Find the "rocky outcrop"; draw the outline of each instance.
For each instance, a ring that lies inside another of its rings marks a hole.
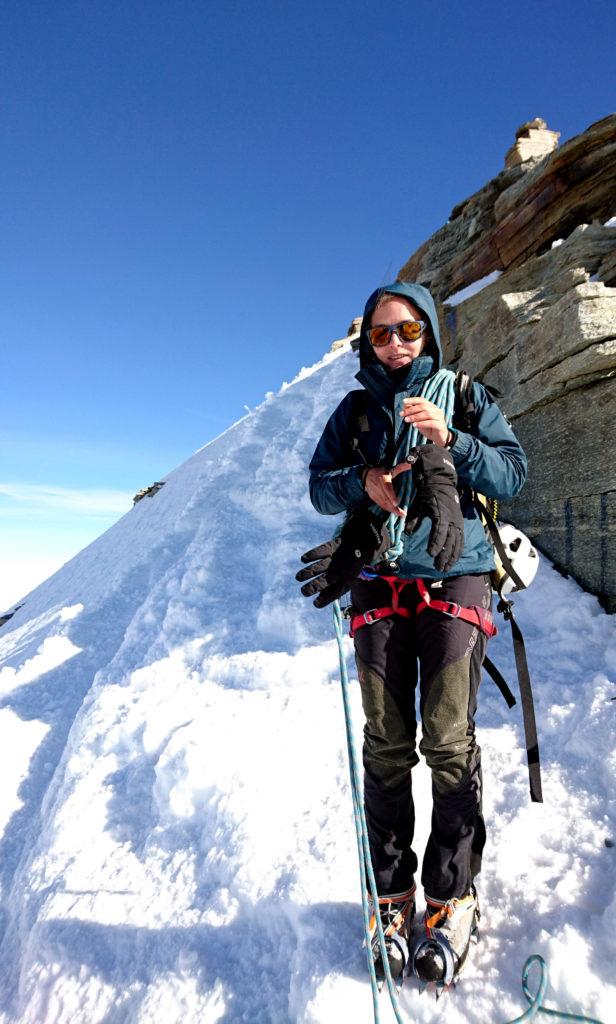
[[[532,121],[524,124],[516,131],[516,141],[505,156],[505,167],[509,168],[524,163],[530,159],[538,159],[547,155],[557,148],[560,133],[549,130],[545,121],[540,118],[536,118]]]
[[[554,562],[602,600],[606,607],[616,612],[616,227],[602,224],[616,211],[616,118],[602,120],[549,155],[508,168],[453,211],[451,221],[427,241],[402,268],[398,277],[426,283],[443,302],[441,323],[446,360],[502,392],[499,403],[509,417],[529,456],[529,479],[522,493],[502,514],[519,524]],[[453,294],[495,271],[491,282],[467,297]]]
[[[550,155],[538,160],[531,158],[520,164],[507,168],[478,192],[454,208],[448,223],[423,244],[400,271],[399,278],[426,284],[437,298],[443,300],[466,286],[496,270],[504,271],[519,266],[531,257],[547,250],[555,240],[567,236],[578,224],[606,220],[612,215],[616,190],[616,115],[612,115],[593,125],[585,132],[569,141]]]
[[[363,317],[358,317],[353,319],[348,329],[346,338],[335,340],[331,345],[329,350],[333,352],[349,344],[350,342],[352,349],[357,349],[359,346],[359,339],[362,321]]]

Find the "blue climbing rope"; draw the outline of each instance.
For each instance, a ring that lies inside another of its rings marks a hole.
[[[370,939],[369,901],[366,878],[373,903],[380,952],[384,968],[390,1001],[398,1024],[404,1024],[387,956],[384,932],[378,911],[378,894],[371,860],[363,800],[361,777],[358,766],[350,702],[349,683],[344,650],[341,604],[336,600],[333,604],[334,625],[338,645],[341,683],[345,720],[350,779],[361,882],[362,907],[367,955],[371,984],[375,1024],[380,1024],[379,1005],[379,991]],[[530,1007],[522,1014],[506,1024],[519,1024],[532,1020],[540,1013],[559,1019],[590,1024],[603,1024],[596,1019],[546,1008],[542,1004],[547,986],[547,967],[543,958],[535,953],[527,959],[523,969],[522,988]],[[540,968],[539,983],[536,994],[532,995],[528,983],[529,970],[535,962]]]
[[[384,934],[378,908],[378,894],[370,854],[366,820],[364,810],[361,776],[358,768],[350,702],[349,685],[343,641],[342,616],[339,601],[333,603],[334,622],[338,647],[350,777],[361,880],[361,891],[365,936],[372,991],[375,1024],[380,1022],[378,1001],[379,993],[370,939],[370,931],[368,894],[365,880],[367,875],[369,889],[375,911],[375,918],[380,952],[384,968],[389,997],[398,1024],[405,1024],[402,1017],[389,965]]]
[[[547,986],[547,966],[543,958],[537,954],[533,954],[527,960],[523,968],[522,983],[524,994],[529,1004],[529,1008],[522,1014],[507,1024],[520,1024],[534,1019],[539,1012],[554,1018],[590,1024],[602,1024],[598,1020],[584,1016],[546,1008],[542,1004]],[[528,976],[531,968],[534,963],[538,964],[540,969],[539,984],[535,996],[531,994],[528,984]]]
[[[427,380],[420,391],[420,396],[432,402],[442,410],[448,427],[452,425],[455,400],[455,375],[451,370],[441,369]],[[403,547],[403,532],[405,520],[397,515],[391,513],[387,524],[392,543],[385,556],[386,560],[394,560],[401,554]],[[405,425],[407,433],[404,449],[404,457],[399,461],[406,461],[412,448],[428,442],[415,425]],[[404,508],[408,508],[412,496],[413,488],[412,473],[407,473],[401,479],[398,493],[398,504]]]

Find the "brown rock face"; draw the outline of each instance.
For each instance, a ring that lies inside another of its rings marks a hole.
[[[503,393],[499,403],[509,417],[529,457],[529,479],[520,497],[503,508],[503,516],[518,523],[560,568],[572,573],[580,583],[598,595],[610,610],[616,610],[616,558],[608,540],[616,527],[613,517],[616,486],[616,289],[595,278],[616,248],[616,227],[581,226],[560,246],[510,272],[458,306],[444,307],[443,326],[447,359]]]
[[[616,192],[616,115],[612,115],[593,125],[586,131],[539,161],[529,160],[504,170],[481,190],[453,209],[449,222],[422,245],[399,272],[400,279],[417,281],[430,287],[435,297],[442,300],[495,270],[503,271],[519,266],[531,257],[546,251],[555,240],[566,236],[580,223],[608,219],[614,212],[614,196]]]
[[[616,611],[616,253],[616,226],[603,225],[616,211],[616,115],[604,119],[547,156],[511,166],[453,211],[451,220],[416,251],[400,272],[399,278],[427,284],[443,303],[441,323],[445,360],[502,391],[499,404],[508,415],[529,457],[529,479],[519,498],[503,508],[502,517],[519,524],[559,568],[571,574],[611,610]],[[496,270],[500,276],[468,298],[447,304],[447,297]],[[522,127],[527,132],[548,130],[536,121]]]

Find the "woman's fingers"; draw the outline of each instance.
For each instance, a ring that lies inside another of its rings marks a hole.
[[[366,475],[365,488],[370,498],[384,510],[403,517],[406,511],[400,506],[392,484],[393,477],[401,469],[397,467],[393,471],[376,468],[371,469]]]
[[[439,408],[437,405],[424,397],[420,396],[416,396],[414,397],[410,397],[403,399],[403,409],[409,410],[415,408],[415,409],[428,407],[435,408]]]
[[[405,472],[413,469],[414,463],[406,462],[402,462],[395,466],[391,471],[391,475],[392,479],[396,477],[403,472]]]
[[[413,419],[423,419],[427,418],[444,419],[444,415],[442,411],[438,406],[426,399],[422,398],[412,398],[403,400],[403,407],[401,413],[402,417],[406,420]]]
[[[405,420],[411,419],[415,421],[422,421],[428,419],[438,420],[444,418],[443,411],[435,408],[423,408],[419,409],[414,409],[402,415]]]
[[[448,430],[443,411],[433,403],[424,398],[418,397],[403,400],[403,407],[400,414],[405,422],[415,427],[424,436],[442,446],[447,442]]]
[[[436,425],[445,423],[445,419],[441,410],[435,410],[424,409],[420,410],[415,410],[402,416],[405,422],[417,425],[421,424],[432,423]]]
[[[397,497],[391,482],[391,475],[389,475],[389,481],[383,481],[383,484],[379,491],[377,502],[382,508],[389,512],[401,516],[405,516],[405,510],[399,505]]]

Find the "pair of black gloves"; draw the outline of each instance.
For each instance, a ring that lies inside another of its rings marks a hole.
[[[415,531],[426,516],[432,523],[427,549],[439,571],[447,572],[459,559],[464,544],[464,526],[457,488],[457,475],[450,451],[432,444],[426,444],[411,450],[407,461],[413,463],[413,469],[415,490],[407,512],[404,530],[409,534]],[[300,591],[306,596],[316,595],[314,602],[315,607],[324,607],[346,592],[365,566],[381,559],[392,543],[385,523],[367,508],[361,508],[351,514],[345,523],[339,536],[303,554],[300,561],[311,564],[296,574],[296,579],[303,584]]]

